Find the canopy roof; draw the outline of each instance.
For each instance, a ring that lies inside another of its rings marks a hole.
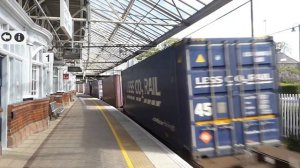
[[[148,49],[155,46],[208,15],[230,2],[232,0],[69,0],[69,7],[74,23],[74,35],[72,40],[67,38],[59,26],[59,0],[22,0],[18,0],[25,10],[38,24],[42,25],[42,21],[48,29],[54,33],[55,39],[54,46],[65,49],[76,46],[82,55],[82,67],[87,71],[101,73],[106,71],[126,61]],[[36,12],[28,12],[34,5],[36,8]],[[63,52],[59,56],[63,56],[64,50],[59,50]],[[24,4],[27,2],[27,9]],[[54,26],[51,28],[50,23]],[[47,20],[49,24],[45,24]],[[70,60],[69,62],[75,63]]]

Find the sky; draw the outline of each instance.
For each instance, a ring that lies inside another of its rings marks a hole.
[[[286,54],[299,61],[299,31],[298,26],[300,23],[300,0],[253,0],[254,26],[254,37],[260,37],[271,34],[274,38],[275,42],[286,42],[289,50],[286,50]],[[217,21],[197,31],[191,35],[188,34],[198,29],[219,17],[238,6],[248,1],[249,0],[233,0],[233,1],[212,14],[194,24],[188,28],[173,37],[180,38],[186,37],[203,38],[230,37],[251,37],[250,3],[249,3]],[[290,28],[297,26],[294,32],[291,31],[292,29],[287,30],[280,33],[273,34],[273,33]]]

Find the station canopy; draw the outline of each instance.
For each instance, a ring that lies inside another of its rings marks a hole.
[[[17,0],[34,21],[52,32],[54,39],[53,46],[58,49],[59,53],[57,59],[61,59],[66,50],[71,49],[78,49],[77,51],[81,52],[81,66],[88,72],[101,73],[113,68],[122,63],[155,46],[196,22],[209,15],[231,1],[232,0],[69,0],[69,10],[74,23],[73,38],[71,39],[67,37],[65,32],[60,28],[59,19],[59,9],[60,0]],[[71,60],[64,61],[71,64],[77,61]]]

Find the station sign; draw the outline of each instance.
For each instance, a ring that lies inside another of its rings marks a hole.
[[[24,31],[2,31],[4,30],[0,31],[0,43],[3,44],[26,44],[27,39],[28,37],[27,38],[27,33]]]
[[[69,80],[69,74],[63,74],[63,79],[65,80]]]
[[[65,1],[66,0],[60,0],[60,26],[65,33],[68,37],[70,39],[72,39],[73,33],[73,24],[72,17],[69,11],[69,9]]]
[[[81,59],[81,54],[79,53],[81,53],[79,49],[80,48],[77,49],[65,50],[63,56],[64,59]]]
[[[73,66],[69,66],[68,68],[68,72],[82,72],[82,69],[79,67]]]
[[[81,84],[85,83],[85,80],[80,80],[75,82],[77,83],[75,84]]]
[[[42,59],[43,63],[53,63],[54,61],[54,53],[43,53],[42,55]]]

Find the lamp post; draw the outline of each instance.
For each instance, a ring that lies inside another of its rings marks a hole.
[[[254,21],[253,17],[254,19],[253,12],[253,0],[250,0],[250,10],[251,14],[250,12],[251,18],[251,36],[253,39],[254,35],[254,26],[253,19]]]
[[[298,52],[299,56],[299,65],[298,65],[300,68],[300,24],[298,25],[298,29],[299,33],[298,31],[299,39],[299,54]]]

